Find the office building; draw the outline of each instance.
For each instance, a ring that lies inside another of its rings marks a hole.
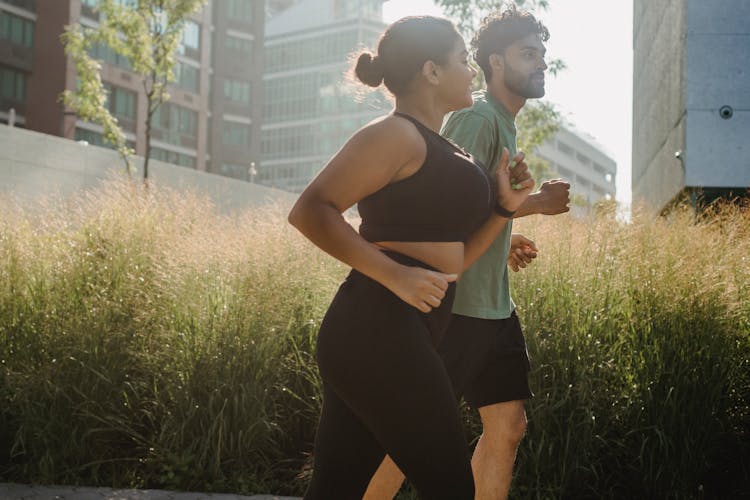
[[[633,166],[632,185],[634,202],[644,202],[660,211],[683,192],[694,199],[703,193],[710,197],[746,193],[750,182],[750,91],[750,41],[750,3],[746,0],[723,0],[719,2],[707,2],[702,0],[634,0],[633,147]]]
[[[557,132],[537,149],[536,155],[547,161],[550,166],[550,173],[554,176],[558,176],[571,184],[570,194],[575,201],[591,205],[601,200],[614,199],[616,194],[615,181],[617,170],[616,163],[591,136],[576,130],[571,126],[563,125]]]
[[[259,158],[263,36],[265,13],[263,0],[210,0],[202,10],[191,17],[186,24],[178,51],[175,71],[177,80],[167,88],[171,98],[158,109],[153,119],[151,135],[151,157],[183,166],[244,179],[250,177],[252,164]],[[7,122],[13,112],[15,124],[33,130],[103,146],[102,129],[98,125],[82,121],[65,109],[59,99],[62,91],[75,89],[76,73],[72,61],[66,56],[60,38],[66,25],[77,23],[94,29],[99,23],[98,0],[0,0],[0,120]],[[132,70],[128,61],[105,46],[95,46],[90,53],[102,62],[102,79],[109,93],[108,106],[139,155],[145,154],[147,101],[142,83]]]
[[[278,10],[266,25],[263,121],[261,161],[257,182],[295,192],[301,191],[333,155],[357,129],[392,107],[380,91],[367,91],[347,80],[346,74],[351,66],[350,54],[363,47],[373,48],[386,25],[382,21],[382,0],[299,0],[292,2],[275,1]]]

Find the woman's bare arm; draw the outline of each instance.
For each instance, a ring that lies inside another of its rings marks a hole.
[[[374,245],[366,241],[344,220],[342,213],[357,202],[403,176],[403,171],[421,165],[426,154],[426,145],[414,126],[400,118],[388,117],[359,130],[331,160],[301,195],[289,215],[289,222],[321,249],[387,287],[408,303],[425,312],[439,305],[450,278],[446,275],[429,270],[404,266],[387,257]]]

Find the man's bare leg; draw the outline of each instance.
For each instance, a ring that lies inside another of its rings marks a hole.
[[[474,475],[476,492],[476,500],[504,500],[508,497],[518,445],[524,436],[527,424],[523,400],[518,400],[486,406],[479,409],[483,427],[483,433],[478,442],[472,458],[472,467]],[[387,455],[371,480],[363,500],[392,500],[402,485],[404,476],[392,460]]]
[[[472,458],[472,467],[474,475],[476,492],[475,500],[502,500],[507,499],[512,478],[515,459],[518,446],[525,433],[527,423],[524,407],[524,401],[510,401],[482,407],[479,411],[483,426],[483,433],[478,442]]]
[[[363,500],[392,500],[399,490],[405,478],[403,474],[389,456],[386,456],[376,472],[373,476],[369,484]]]

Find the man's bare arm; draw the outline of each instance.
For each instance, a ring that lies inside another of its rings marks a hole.
[[[536,193],[531,193],[524,203],[516,212],[514,218],[522,217],[535,214],[554,215],[568,212],[570,199],[569,192],[570,185],[568,182],[558,179],[544,182]]]

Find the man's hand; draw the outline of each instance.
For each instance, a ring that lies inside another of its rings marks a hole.
[[[546,215],[554,215],[568,212],[570,209],[568,205],[570,201],[569,191],[570,187],[569,183],[560,179],[547,181],[542,184],[537,195],[539,198],[539,213]]]
[[[524,153],[520,152],[514,156],[511,163],[508,149],[504,147],[496,169],[497,195],[497,204],[507,211],[515,212],[527,199],[534,185],[534,181],[529,172],[528,167],[524,160]],[[513,165],[512,170],[510,165]]]
[[[521,268],[525,268],[533,259],[537,257],[538,249],[533,241],[518,233],[513,233],[511,236],[511,244],[507,264],[514,272],[518,272]]]

